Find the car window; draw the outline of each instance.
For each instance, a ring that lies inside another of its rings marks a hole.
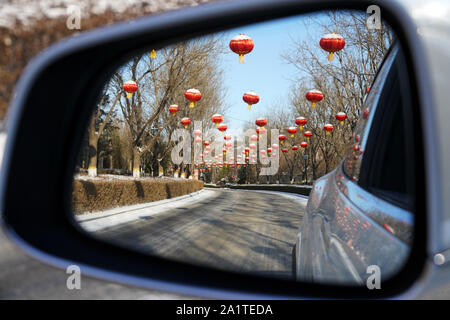
[[[407,209],[411,209],[413,185],[412,176],[414,156],[412,136],[407,130],[412,127],[413,122],[409,108],[411,104],[409,90],[407,83],[402,77],[407,77],[402,51],[398,48],[393,50],[392,54],[384,64],[374,85],[374,91],[367,101],[367,105],[362,114],[360,131],[355,133],[354,140],[346,159],[345,169],[359,185],[377,196]]]
[[[396,56],[398,49],[393,47],[381,66],[362,108],[359,121],[356,127],[349,145],[345,159],[343,163],[344,167],[344,171],[352,180],[356,182],[359,180],[361,164],[364,157],[364,153],[367,143],[367,138],[371,128],[375,111],[379,103],[381,94]]]

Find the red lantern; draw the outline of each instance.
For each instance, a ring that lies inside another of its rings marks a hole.
[[[297,117],[295,121],[298,126],[299,126],[300,130],[303,130],[303,126],[306,125],[307,121],[307,119],[303,117]]]
[[[256,125],[260,127],[264,127],[267,123],[267,119],[263,118],[258,118],[255,122]]]
[[[288,149],[287,148],[283,148],[281,151],[284,153],[287,153],[288,151]]]
[[[275,150],[277,150],[279,147],[279,145],[277,144],[272,144],[272,148]]]
[[[253,144],[253,143],[249,145],[250,149],[255,150],[257,148],[256,144]]]
[[[344,121],[347,117],[347,116],[344,112],[340,112],[335,115],[337,116],[335,116],[338,121],[340,121],[340,125],[342,126]]]
[[[259,139],[257,135],[252,135],[250,138],[251,141],[258,141]]]
[[[320,47],[324,50],[328,52],[329,52],[328,57],[328,61],[333,61],[334,59],[334,53],[343,49],[345,45],[345,41],[343,37],[341,35],[334,33],[324,35],[320,41]]]
[[[293,138],[296,132],[297,134],[298,130],[296,127],[290,127],[286,130],[289,131],[287,132],[291,134],[291,138]]]
[[[258,103],[260,99],[258,95],[253,91],[249,91],[249,92],[244,93],[243,97],[243,101],[247,103],[248,105],[248,110],[251,110],[251,106],[254,104]]]
[[[286,140],[286,136],[284,135],[279,135],[278,138],[280,142],[280,144],[284,144],[282,143]]]
[[[312,108],[315,108],[317,102],[319,102],[323,99],[323,95],[321,91],[317,90],[311,90],[307,92],[305,96],[308,101],[312,102]]]
[[[244,150],[245,155],[248,155],[249,151],[250,153],[250,148],[246,147]]]
[[[196,89],[190,89],[185,92],[185,97],[189,102],[190,100],[189,107],[189,108],[193,108],[194,107],[194,103],[198,101],[202,98],[202,95],[200,91]]]
[[[217,128],[218,128],[220,123],[223,122],[223,116],[219,114],[215,114],[211,117],[211,121],[216,124]]]
[[[208,141],[204,141],[203,144],[205,146],[209,146],[210,144],[210,142]]]
[[[169,109],[169,112],[173,115],[175,115],[178,110],[178,105],[170,105],[168,109]]]
[[[329,124],[325,124],[323,128],[326,132],[327,136],[328,135],[332,132],[334,128],[333,125]]]
[[[123,85],[123,89],[129,94],[127,94],[127,98],[130,98],[132,94],[138,90],[138,86],[136,82],[131,80],[128,80],[130,81],[126,81]]]
[[[253,40],[249,37],[243,34],[238,34],[240,35],[236,36],[230,41],[229,46],[231,50],[235,53],[239,55],[239,63],[244,63],[244,55],[249,53],[253,50],[254,46],[254,44]]]
[[[232,139],[232,136],[228,135],[226,135],[223,137],[225,138],[223,139],[228,141]]]
[[[194,132],[193,132],[195,136],[200,137],[202,135],[202,131],[200,130],[194,130]]]
[[[313,132],[307,131],[306,131],[305,130],[304,135],[307,139],[308,142],[310,138],[310,136],[311,138],[313,134],[311,133]]]
[[[267,130],[263,127],[258,127],[256,130],[257,134],[264,134]]]
[[[292,146],[292,150],[295,151],[296,151],[300,148],[297,146]]]
[[[308,143],[306,142],[301,142],[300,145],[304,150],[308,145]]]
[[[186,118],[182,118],[180,122],[183,126],[184,124],[185,129],[187,129],[191,121],[189,118],[185,117]]]
[[[222,134],[223,132],[224,134],[227,129],[227,125],[225,124],[221,124],[218,126],[218,130],[222,132]]]
[[[270,156],[272,152],[272,148],[269,147],[267,150],[268,155]]]
[[[197,137],[196,136],[195,141],[197,144],[197,146],[201,146],[200,145],[202,141],[202,138],[201,137]]]

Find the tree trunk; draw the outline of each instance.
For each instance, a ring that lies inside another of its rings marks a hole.
[[[139,147],[134,147],[133,150],[133,177],[136,178],[140,178],[140,172],[141,156],[140,152],[138,148]]]
[[[98,136],[95,131],[95,128],[92,128],[89,133],[89,148],[88,155],[89,159],[88,164],[88,175],[91,176],[97,176],[97,160]]]

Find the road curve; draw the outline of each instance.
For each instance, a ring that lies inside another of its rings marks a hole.
[[[137,220],[95,231],[97,237],[148,253],[195,264],[199,264],[227,270],[268,276],[291,277],[291,253],[298,229],[301,223],[307,199],[296,196],[285,197],[281,194],[266,192],[214,189],[214,196],[187,205],[170,208],[166,212],[156,215],[146,215],[144,210]]]

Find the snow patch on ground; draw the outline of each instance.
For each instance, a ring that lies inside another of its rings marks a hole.
[[[76,180],[87,181],[104,181],[125,180],[136,180],[143,181],[143,180],[147,181],[152,180],[156,181],[161,180],[187,180],[183,178],[165,177],[167,176],[155,177],[146,177],[136,178],[130,175],[130,176],[121,175],[105,174],[100,174],[96,176],[80,175],[78,174],[74,176],[75,181]]]
[[[218,196],[221,193],[211,190],[202,189],[202,190],[191,194],[164,200],[141,204],[120,207],[99,212],[80,215],[75,216],[75,218],[82,228],[89,232],[93,232],[126,223],[148,218],[155,215],[164,213],[171,209],[182,207],[186,207],[197,204],[199,202],[206,199]]]

